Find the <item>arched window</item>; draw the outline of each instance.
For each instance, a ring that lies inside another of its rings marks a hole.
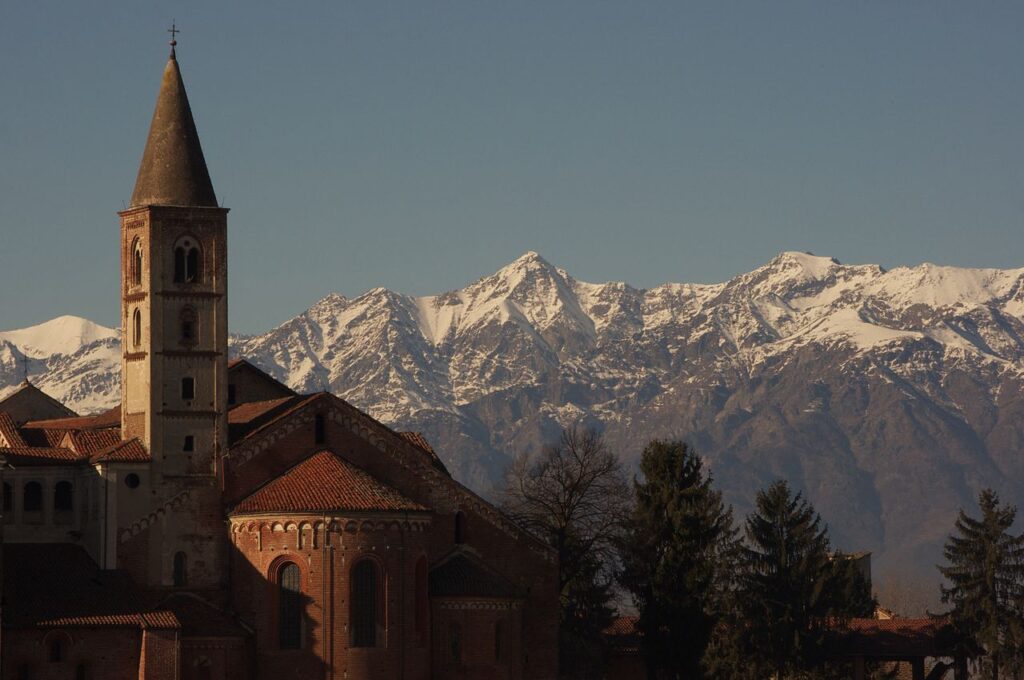
[[[137,308],[133,311],[132,330],[132,337],[133,347],[137,347],[140,346],[142,338],[142,330],[141,311]]]
[[[41,512],[43,508],[43,499],[42,486],[39,482],[31,481],[25,484],[23,490],[23,510],[26,512]]]
[[[187,345],[193,345],[197,340],[198,335],[197,322],[197,316],[195,310],[189,306],[182,309],[179,320],[179,343]]]
[[[495,662],[500,663],[504,661],[504,622],[499,620],[495,623],[494,630],[494,656]]]
[[[428,633],[429,602],[428,597],[428,577],[427,560],[422,555],[417,561],[415,571],[415,628],[419,644],[423,646],[427,643]]]
[[[282,565],[278,573],[278,631],[279,647],[283,649],[299,649],[301,645],[301,633],[303,609],[300,580],[300,571],[297,565],[289,562]]]
[[[73,509],[73,487],[71,482],[67,481],[60,481],[55,485],[54,492],[54,510],[57,512],[71,512]]]
[[[143,259],[142,246],[140,241],[137,237],[133,242],[132,247],[131,274],[131,281],[132,285],[140,285],[142,281],[142,271]]]
[[[351,618],[350,624],[353,647],[374,647],[378,645],[377,634],[378,626],[382,619],[380,610],[382,604],[380,595],[381,581],[378,566],[372,559],[364,559],[357,562],[352,569],[351,578],[350,614]]]
[[[452,662],[456,664],[461,664],[462,658],[462,636],[461,625],[456,622],[451,622],[449,628],[449,648]]]
[[[192,239],[187,237],[179,240],[174,249],[174,283],[194,283],[201,280],[201,259],[198,244]]]
[[[454,542],[457,544],[461,544],[465,542],[465,514],[461,511],[457,511],[454,520]]]
[[[64,648],[63,639],[56,635],[51,638],[49,645],[49,661],[52,663],[57,663],[64,660]]]
[[[188,578],[187,569],[187,563],[188,559],[186,553],[178,551],[174,556],[173,561],[173,585],[176,587],[183,587],[187,585]]]

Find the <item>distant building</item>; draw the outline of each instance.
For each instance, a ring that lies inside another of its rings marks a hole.
[[[316,678],[554,678],[557,674],[558,573],[555,553],[452,478],[422,436],[394,431],[330,393],[299,395],[246,361],[228,362],[227,210],[217,203],[173,49],[171,49],[131,203],[121,214],[122,401],[119,408],[82,418],[28,384],[0,403],[0,453],[3,457],[3,605],[0,678],[18,679],[182,680]]]

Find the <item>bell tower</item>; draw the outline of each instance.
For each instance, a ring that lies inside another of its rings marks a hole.
[[[205,587],[222,576],[218,547],[203,543],[222,540],[223,528],[217,465],[227,446],[227,209],[218,207],[172,43],[172,50],[164,71],[153,118],[129,207],[121,212],[122,432],[124,439],[139,437],[152,456],[149,482],[155,510],[175,501],[183,511],[159,513],[163,519],[151,526],[145,580],[156,586],[177,579],[176,561],[188,560],[190,585]]]

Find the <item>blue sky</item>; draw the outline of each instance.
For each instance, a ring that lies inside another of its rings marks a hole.
[[[716,282],[764,263],[781,250],[807,250],[849,262],[1024,267],[1024,2],[604,2],[600,0],[284,2],[37,2],[6,3],[0,12],[0,230],[0,328],[11,329],[70,312],[112,325],[117,322],[117,212],[131,193],[167,51],[165,30],[173,17],[180,27],[179,58],[216,191],[230,212],[231,324],[243,333],[268,329],[333,291],[352,296],[377,285],[420,295],[462,286],[532,249],[586,281],[624,280],[641,287],[668,281]]]

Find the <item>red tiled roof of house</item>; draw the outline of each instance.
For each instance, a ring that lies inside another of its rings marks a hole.
[[[251,402],[238,405],[229,412],[229,433],[231,444],[261,431],[310,402],[326,394],[321,392],[310,395],[300,395],[258,402]]]
[[[4,438],[9,446],[16,447],[27,445],[20,434],[16,425],[8,413],[0,411],[0,433]]]
[[[949,620],[945,618],[905,619],[880,619],[856,618],[849,620],[844,626],[836,626],[831,633],[839,649],[850,655],[863,655],[880,657],[945,656],[957,645],[958,640]]]
[[[71,430],[100,429],[120,426],[121,420],[121,406],[116,406],[107,411],[96,415],[80,417],[63,418],[48,420],[30,421],[22,426],[26,428],[53,429]]]
[[[619,653],[635,653],[639,651],[642,634],[638,626],[639,622],[639,616],[631,615],[617,617],[612,622],[602,633],[609,645]]]
[[[324,512],[340,510],[369,511],[426,511],[425,507],[405,497],[401,493],[377,480],[362,470],[329,451],[322,451],[308,458],[248,496],[235,506],[232,514],[290,512]]]
[[[66,465],[80,462],[85,459],[69,448],[59,447],[7,447],[0,449],[0,455],[4,456],[8,462],[16,466],[53,465]]]
[[[102,450],[116,445],[122,442],[120,428],[112,428],[99,430],[84,430],[72,431],[68,433],[73,447],[79,454],[90,455]]]
[[[139,439],[134,439],[118,442],[113,445],[97,451],[91,455],[89,459],[91,463],[128,462],[147,462],[151,460],[151,455]]]
[[[68,431],[63,429],[47,429],[23,427],[19,431],[26,445],[32,447],[60,447]]]
[[[167,628],[179,628],[180,624],[172,611],[161,609],[154,611],[145,605],[143,594],[126,573],[115,570],[102,571],[81,547],[69,544],[8,544],[4,546],[3,567],[4,626],[15,628],[48,628],[65,626]]]

